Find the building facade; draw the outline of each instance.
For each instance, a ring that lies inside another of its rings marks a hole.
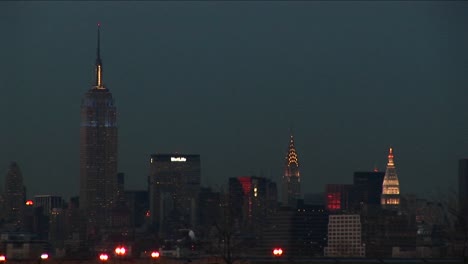
[[[155,154],[150,157],[149,191],[150,209],[150,218],[151,224],[158,232],[161,237],[169,238],[175,235],[179,229],[192,228],[197,225],[198,196],[200,187],[201,175],[200,155],[168,154]]]
[[[360,216],[355,214],[351,215],[330,215],[328,225],[328,246],[324,250],[324,256],[329,257],[365,257],[365,247],[362,243],[361,225]]]
[[[91,235],[95,234],[99,229],[107,225],[110,210],[114,207],[118,188],[117,183],[117,147],[118,143],[117,124],[117,110],[111,92],[104,86],[103,79],[103,67],[100,55],[100,28],[98,24],[97,58],[95,65],[95,85],[85,93],[81,103],[80,149],[80,207],[87,216],[88,222],[88,233]]]
[[[61,196],[49,195],[35,195],[34,198],[34,206],[37,207],[42,207],[44,215],[49,215],[52,211],[52,209],[62,209],[63,207],[64,202]]]
[[[300,175],[298,155],[295,147],[293,135],[291,133],[287,154],[285,158],[285,165],[284,174],[282,180],[282,202],[283,206],[297,207],[297,200],[301,198],[301,180]]]
[[[277,184],[266,178],[253,176],[242,176],[244,177],[229,178],[229,206],[233,212],[233,216],[241,231],[257,239],[261,237],[264,228],[267,222],[267,217],[272,215],[276,209],[277,201]]]
[[[400,203],[400,193],[399,180],[396,171],[394,161],[393,149],[391,147],[389,150],[388,161],[386,170],[382,186],[381,204],[383,209],[398,210]]]

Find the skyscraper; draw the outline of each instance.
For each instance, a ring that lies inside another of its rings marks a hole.
[[[20,225],[22,220],[24,211],[26,196],[25,186],[23,185],[23,181],[22,174],[18,165],[16,162],[11,162],[5,180],[5,215],[8,223],[13,223],[18,226]]]
[[[95,66],[95,84],[85,94],[82,100],[81,107],[80,150],[80,207],[86,213],[88,220],[88,229],[93,229],[105,226],[110,209],[114,206],[117,192],[117,133],[116,108],[111,92],[103,85],[103,67],[100,55],[100,25],[98,25],[97,38],[97,56]]]
[[[201,175],[200,155],[168,154],[156,154],[151,156],[150,161],[149,190],[150,200],[150,211],[151,223],[159,232],[160,236],[167,238],[177,234],[177,229],[194,228],[197,224],[198,196],[200,187]]]
[[[299,164],[298,157],[294,143],[294,139],[292,133],[290,136],[290,141],[286,157],[285,158],[285,169],[282,182],[282,204],[285,206],[289,206],[293,207],[297,206],[297,200],[301,198],[300,177]]]
[[[381,204],[383,209],[398,209],[400,202],[400,196],[399,181],[396,172],[394,161],[393,149],[391,147],[389,150],[388,161],[386,170],[382,186]]]

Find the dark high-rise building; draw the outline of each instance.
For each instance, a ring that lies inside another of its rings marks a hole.
[[[381,201],[382,208],[387,209],[398,210],[400,203],[400,195],[399,180],[396,171],[394,161],[393,149],[391,147],[389,150],[388,161],[386,170],[382,186],[382,190]]]
[[[95,232],[97,228],[107,225],[110,209],[114,207],[118,192],[117,173],[117,136],[116,107],[111,92],[103,85],[103,67],[100,55],[100,28],[98,24],[97,47],[97,57],[95,65],[95,83],[93,87],[86,92],[82,100],[81,107],[80,150],[80,207],[86,213],[88,221],[88,230],[91,234]]]
[[[301,198],[300,177],[299,163],[296,148],[295,148],[293,135],[291,133],[290,140],[288,150],[285,159],[285,169],[282,182],[282,203],[284,206],[297,207],[297,200]]]
[[[194,228],[197,224],[197,206],[201,178],[200,155],[168,154],[156,154],[151,156],[150,163],[149,186],[151,223],[158,231],[160,236],[167,238],[177,234],[177,229]]]
[[[382,190],[382,186],[385,173],[377,171],[373,171],[369,172],[355,172],[353,179],[353,195],[352,199],[354,206],[362,204],[366,205],[375,206],[380,206]]]
[[[149,198],[147,190],[139,190],[137,191],[125,191],[125,199],[131,212],[132,222],[132,226],[136,228],[140,228],[147,223],[147,218],[149,218]]]
[[[467,205],[468,199],[468,158],[466,159],[460,159],[459,161],[459,165],[458,169],[459,173],[458,183],[459,189],[459,210],[461,210],[466,216],[468,213],[468,203]]]
[[[22,174],[18,165],[16,162],[11,162],[7,174],[5,178],[5,203],[6,219],[8,223],[13,223],[20,227],[23,216],[25,206],[26,196],[25,186],[23,185],[23,181]]]

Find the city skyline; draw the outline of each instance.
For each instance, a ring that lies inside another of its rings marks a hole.
[[[10,38],[0,48],[9,51],[0,65],[4,95],[0,108],[6,127],[1,138],[0,168],[4,180],[10,161],[16,161],[21,168],[29,199],[37,194],[79,195],[79,113],[81,96],[92,86],[96,23],[101,21],[103,30],[102,57],[106,63],[105,82],[110,88],[119,107],[119,172],[125,172],[127,189],[146,189],[149,155],[160,153],[195,153],[201,156],[203,186],[226,186],[228,178],[248,175],[265,176],[280,184],[283,171],[285,143],[293,126],[297,150],[301,159],[301,193],[323,192],[326,183],[351,183],[353,171],[371,171],[375,166],[384,171],[388,147],[394,147],[402,194],[444,191],[456,185],[458,160],[468,156],[468,124],[462,124],[468,115],[464,107],[465,87],[468,82],[468,36],[462,33],[468,19],[462,16],[468,5],[464,3],[327,3],[315,2],[285,3],[211,3],[207,2],[183,3],[9,3],[1,3],[2,28]]]

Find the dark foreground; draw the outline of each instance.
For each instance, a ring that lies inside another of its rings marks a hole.
[[[425,263],[460,263],[458,264],[467,263],[460,259],[398,259],[376,259],[354,258],[322,258],[300,259],[295,259],[254,258],[250,259],[237,260],[232,264],[294,264],[292,263],[302,264],[311,263],[316,264],[343,263],[352,264],[365,263],[369,264],[378,263],[395,263],[402,264]],[[12,264],[16,263],[21,264],[83,264],[87,263],[92,264],[226,264],[222,259],[214,257],[199,258],[195,259],[177,258],[179,259],[162,257],[156,260],[152,259],[109,259],[108,261],[92,260],[89,259],[85,260],[59,259],[39,260],[8,260],[4,263]]]

